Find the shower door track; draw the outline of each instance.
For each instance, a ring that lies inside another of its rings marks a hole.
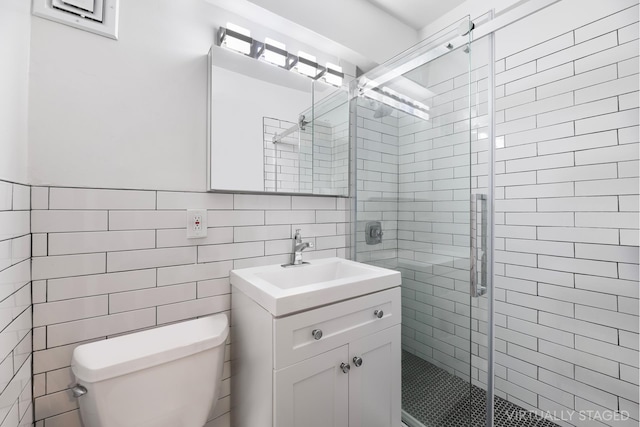
[[[423,424],[403,409],[402,410],[402,427],[423,427]]]

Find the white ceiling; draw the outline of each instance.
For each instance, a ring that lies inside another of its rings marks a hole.
[[[366,0],[417,31],[422,29],[429,24],[446,13],[463,3],[466,0]]]

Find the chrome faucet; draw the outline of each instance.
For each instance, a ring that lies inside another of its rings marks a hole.
[[[295,235],[294,234],[293,251],[291,265],[300,265],[304,264],[302,257],[302,251],[308,248],[313,248],[313,243],[307,242],[303,242],[300,233],[301,229],[297,229]]]

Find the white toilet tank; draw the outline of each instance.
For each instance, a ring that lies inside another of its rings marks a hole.
[[[225,344],[228,334],[228,320],[226,315],[220,314],[79,346],[74,350],[71,367],[78,384],[74,391],[81,393],[86,389],[86,393],[78,397],[84,427],[202,427],[218,398],[224,360]]]

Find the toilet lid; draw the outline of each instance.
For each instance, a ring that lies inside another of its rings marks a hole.
[[[87,382],[97,382],[161,364],[207,350],[225,343],[228,335],[228,319],[226,314],[219,314],[179,323],[78,346],[73,353],[71,368],[77,379]]]

